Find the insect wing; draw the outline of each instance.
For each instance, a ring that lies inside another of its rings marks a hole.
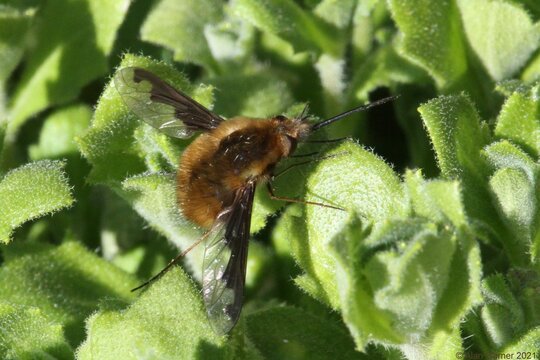
[[[255,184],[251,183],[245,187],[238,190],[232,205],[220,213],[207,239],[203,264],[203,296],[209,321],[215,332],[221,335],[228,333],[236,323],[241,312],[245,279],[251,214]]]
[[[208,131],[218,126],[224,120],[189,97],[171,86],[154,74],[144,69],[133,67],[119,69],[114,77],[115,87],[130,110],[146,122],[169,136],[180,138],[187,138],[195,131]]]

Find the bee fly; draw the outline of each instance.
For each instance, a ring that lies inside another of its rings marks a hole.
[[[256,184],[266,183],[272,199],[319,205],[339,209],[334,206],[275,196],[270,181],[274,175],[274,168],[281,159],[288,157],[294,152],[298,142],[303,141],[312,133],[352,113],[364,110],[394,99],[390,97],[351,110],[315,124],[309,124],[306,108],[299,117],[291,118],[279,116],[266,119],[257,119],[239,116],[226,121],[149,71],[140,68],[128,67],[118,70],[114,77],[115,87],[128,108],[147,123],[167,135],[178,138],[187,138],[197,131],[202,132],[185,150],[180,160],[177,176],[177,200],[182,214],[188,219],[207,230],[201,238],[169,263],[161,272],[134,290],[141,288],[160,277],[191,249],[204,240],[206,244],[203,263],[202,292],[210,324],[217,334],[227,334],[238,320],[242,307],[252,206]]]

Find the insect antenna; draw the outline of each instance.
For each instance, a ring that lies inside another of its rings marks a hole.
[[[174,258],[157,274],[142,284],[130,290],[134,292],[145,287],[149,285],[163,276],[167,272],[176,264],[186,255],[193,249],[203,241],[209,235],[209,231],[201,236],[201,238],[191,245],[189,247]]]
[[[397,99],[400,96],[398,95],[395,96],[387,97],[368,104],[362,105],[335,116],[331,118],[324,120],[311,126],[311,132],[314,132],[334,122],[350,115],[357,112],[364,111],[369,109]]]

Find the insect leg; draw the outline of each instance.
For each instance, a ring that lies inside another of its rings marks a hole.
[[[274,200],[278,200],[287,202],[298,203],[313,205],[330,208],[338,210],[345,211],[345,209],[340,207],[330,205],[321,203],[292,198],[277,196],[275,195],[274,190],[270,182],[267,183],[267,187],[269,194],[270,198]]]
[[[208,231],[200,237],[201,238],[191,245],[189,247],[174,258],[157,274],[142,284],[131,290],[133,292],[138,290],[152,283],[158,279],[166,273],[186,255],[193,249],[203,241],[205,240],[209,233]]]
[[[320,151],[316,151],[318,152],[313,152],[304,154],[292,155],[288,157],[293,158],[307,157],[320,154]]]
[[[290,165],[278,173],[273,175],[272,178],[274,179],[278,177],[291,170],[292,168],[303,165],[308,164],[315,161],[319,161],[332,158],[346,154],[350,153],[346,151],[338,153],[329,155],[321,157],[315,158]],[[307,155],[303,155],[303,156],[314,155],[312,154],[305,154]]]
[[[331,139],[315,140],[306,140],[300,141],[303,143],[328,143],[337,142],[345,140],[351,139],[351,137],[342,137],[340,138]]]

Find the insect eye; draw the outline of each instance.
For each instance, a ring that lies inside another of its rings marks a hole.
[[[286,117],[282,115],[279,115],[274,118],[280,121],[284,121],[287,120],[287,117]]]

